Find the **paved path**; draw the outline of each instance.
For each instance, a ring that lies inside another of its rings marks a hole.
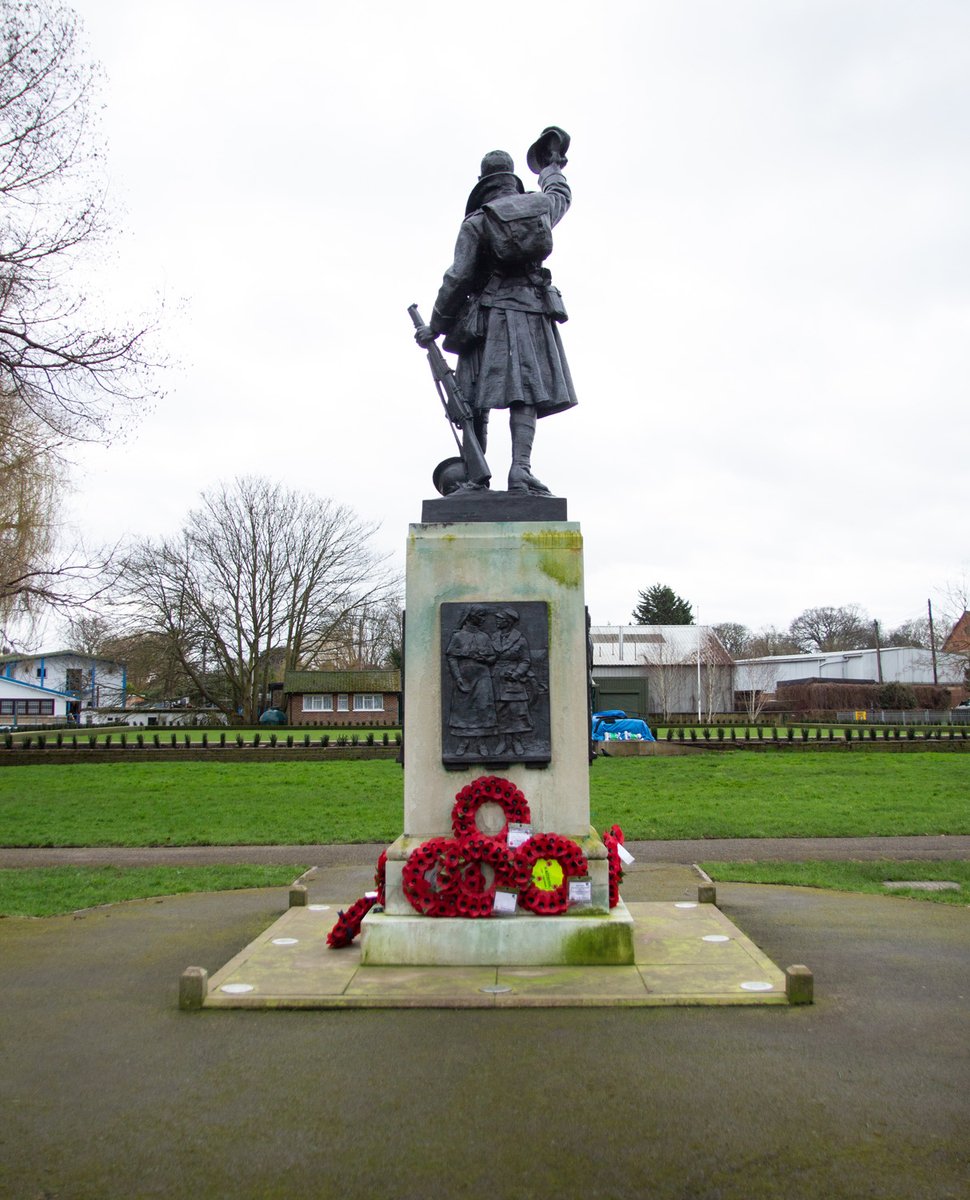
[[[814,970],[817,1002],[812,1007],[328,1012],[178,1012],[176,979],[189,963],[216,970],[274,921],[286,904],[285,888],[183,896],[129,903],[74,916],[0,921],[0,1019],[4,1048],[0,1069],[0,1200],[145,1200],[149,1197],[346,1200],[450,1198],[524,1200],[553,1196],[594,1200],[956,1200],[970,1188],[970,1091],[967,1087],[970,956],[970,909],[893,898],[725,883],[717,888],[722,910],[780,965],[804,962]],[[337,866],[322,872],[321,888],[345,888],[357,867]],[[688,875],[683,868],[643,866],[644,887],[652,876]]]
[[[970,835],[942,835],[917,837],[706,839],[671,841],[630,841],[629,848],[638,861],[685,863],[707,861],[802,860],[894,860],[957,861],[970,860]],[[89,848],[0,848],[0,867],[94,866],[207,865],[226,863],[282,864],[331,866],[375,863],[385,844],[317,845],[286,846],[93,847]]]

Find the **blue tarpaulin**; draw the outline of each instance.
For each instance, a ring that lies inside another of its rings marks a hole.
[[[634,740],[655,741],[647,723],[639,719],[627,718],[623,710],[609,710],[593,714],[592,732],[591,737],[593,741],[616,740]]]

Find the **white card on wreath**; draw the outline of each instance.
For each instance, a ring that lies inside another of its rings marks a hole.
[[[580,877],[569,879],[568,898],[568,904],[590,904],[592,901],[592,886],[590,877]]]
[[[622,843],[617,843],[617,852],[622,862],[627,865],[632,864],[635,860],[634,856],[630,854]]]
[[[509,828],[507,842],[509,849],[514,850],[529,841],[532,835],[532,824],[518,823],[509,822]]]
[[[518,892],[497,889],[494,896],[492,912],[498,915],[514,915],[516,911],[518,896]]]

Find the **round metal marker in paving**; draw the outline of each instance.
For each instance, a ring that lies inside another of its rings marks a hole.
[[[772,990],[773,986],[771,983],[763,981],[750,981],[748,982],[741,982],[740,987],[744,990],[758,992]]]
[[[676,902],[674,906],[678,908],[686,909],[693,908],[698,906],[697,902]]]
[[[327,911],[331,908],[329,905],[317,904],[312,904],[307,906],[309,911]]]
[[[710,935],[704,935],[702,939],[706,942],[720,943],[732,940],[726,935],[712,934]]]
[[[272,944],[279,946],[286,946],[298,944],[298,939],[294,938],[282,937],[278,938],[272,939]]]
[[[479,990],[480,992],[488,994],[501,994],[511,992],[512,990],[511,986],[507,985],[494,984],[482,986]]]
[[[254,990],[254,986],[242,983],[225,984],[219,989],[223,992],[229,994],[240,994],[250,992]]]

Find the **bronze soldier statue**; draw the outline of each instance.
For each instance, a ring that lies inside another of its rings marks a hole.
[[[570,139],[563,129],[548,127],[528,152],[528,165],[538,176],[541,192],[526,193],[509,154],[493,150],[482,159],[480,178],[469,196],[452,266],[445,274],[429,324],[420,326],[414,338],[426,348],[442,333],[444,349],[458,354],[457,382],[474,415],[474,433],[483,452],[486,448],[489,411],[495,408],[509,409],[513,458],[508,478],[508,491],[550,495],[549,489],[532,474],[531,458],[537,418],[575,406],[577,401],[557,326],[567,319],[560,294],[543,263],[552,250],[552,230],[570,206],[571,193],[562,171]],[[466,472],[449,486],[473,490],[488,486]]]

